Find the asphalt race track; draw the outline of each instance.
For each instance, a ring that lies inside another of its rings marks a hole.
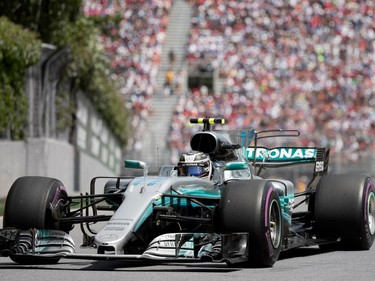
[[[14,263],[8,258],[0,257],[0,280],[10,281],[15,280],[51,280],[55,281],[78,280],[102,281],[119,280],[145,281],[158,280],[197,280],[214,281],[234,279],[239,280],[286,280],[290,281],[305,280],[340,280],[345,281],[375,280],[375,246],[368,251],[341,251],[324,253],[320,251],[318,247],[303,248],[283,253],[272,268],[245,268],[229,267],[225,264],[201,263],[185,264],[187,263],[158,264],[138,262],[102,261],[80,260],[64,259],[54,265],[19,265]],[[72,232],[73,238],[78,246],[81,239],[78,226],[77,230]],[[80,252],[88,250],[76,249]]]

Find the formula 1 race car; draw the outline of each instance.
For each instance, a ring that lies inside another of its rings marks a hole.
[[[193,135],[190,142],[193,154],[185,153],[177,166],[165,165],[158,176],[147,175],[147,164],[140,161],[124,161],[127,168],[143,169],[145,175],[137,177],[94,178],[91,182],[90,192],[77,196],[69,196],[62,182],[53,178],[28,176],[19,178],[14,182],[7,196],[4,213],[3,228],[0,232],[0,253],[18,263],[56,263],[62,258],[102,260],[155,260],[159,262],[225,262],[229,264],[238,263],[244,266],[272,266],[278,259],[280,252],[299,247],[317,245],[324,250],[342,247],[367,251],[373,244],[375,232],[375,187],[370,177],[364,175],[328,174],[329,149],[322,147],[265,147],[258,144],[260,140],[281,137],[297,137],[301,134],[296,130],[269,130],[265,131],[245,130],[211,130],[211,125],[226,122],[217,118],[192,118],[189,122],[203,124],[203,130]],[[263,172],[269,168],[276,169],[287,166],[308,164],[313,167],[311,180],[303,192],[297,192],[291,180],[283,178],[262,178]],[[81,246],[94,248],[93,253],[78,253],[70,232],[76,224],[80,225],[83,235]],[[296,211],[301,204],[306,204],[303,211]],[[197,177],[203,171],[208,179]],[[97,193],[98,185],[103,180],[101,191]]]

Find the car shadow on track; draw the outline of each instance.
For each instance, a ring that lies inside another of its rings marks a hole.
[[[289,259],[295,258],[312,256],[326,253],[323,251],[318,247],[301,247],[303,248],[298,248],[289,250],[284,252],[281,252],[278,260]]]
[[[199,272],[221,272],[223,273],[228,272],[232,272],[240,269],[232,268],[228,267],[225,263],[169,263],[141,262],[124,262],[118,261],[102,262],[98,261],[93,263],[89,266],[83,269],[86,270],[90,270],[109,271],[113,270],[120,271],[136,271],[159,272]]]
[[[64,260],[66,261],[61,261],[57,264],[53,265],[21,265],[11,262],[0,265],[0,270],[12,270],[17,269],[28,270],[43,270],[66,271],[105,271],[128,272],[152,272],[156,273],[171,272],[183,272],[187,273],[191,272],[212,273],[226,273],[241,270],[241,268],[230,268],[224,263],[165,263],[143,262],[115,261],[81,261],[77,260],[71,261]]]
[[[109,271],[113,270],[120,271],[136,271],[159,272],[173,272],[177,271],[182,272],[229,272],[238,271],[247,268],[252,268],[242,264],[236,264],[228,265],[225,263],[165,263],[138,261],[133,261],[131,262],[127,261],[123,262],[119,261],[97,261],[84,268],[84,270],[90,270]],[[281,253],[278,260],[290,259],[317,255],[327,253],[316,247],[307,247],[305,248],[298,248],[287,251]]]

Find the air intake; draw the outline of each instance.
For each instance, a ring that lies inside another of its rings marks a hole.
[[[192,138],[190,144],[192,149],[196,151],[200,151],[201,152],[210,154],[214,153],[218,151],[220,147],[220,142],[218,138],[216,136],[209,132],[202,132],[195,134]]]

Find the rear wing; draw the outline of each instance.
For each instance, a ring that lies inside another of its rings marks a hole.
[[[262,139],[285,137],[299,137],[301,133],[297,130],[285,130],[281,129],[279,130],[270,130],[256,131],[255,133],[253,145],[249,145],[246,149],[245,158],[249,161],[251,161],[254,167],[259,167],[259,173],[262,168],[275,167],[280,167],[313,163],[315,165],[314,170],[314,176],[327,174],[328,169],[329,155],[330,149],[323,147],[279,147],[269,148],[258,145],[258,141]]]
[[[269,148],[258,145],[259,140],[271,138],[294,137],[299,137],[301,133],[297,130],[292,130],[276,129],[257,131],[253,129],[246,129],[225,131],[225,130],[216,131],[211,129],[211,124],[225,124],[225,120],[221,118],[190,118],[190,124],[204,124],[203,131],[196,134],[191,138],[190,144],[192,149],[210,154],[210,157],[215,157],[221,160],[227,160],[234,156],[234,151],[238,151],[241,158],[248,162],[252,162],[253,168],[259,167],[258,174],[262,168],[273,167],[280,167],[298,164],[304,164],[315,163],[314,175],[322,175],[327,173],[329,157],[329,148],[321,147],[279,147]]]
[[[298,164],[302,164],[315,163],[314,174],[325,174],[327,173],[329,157],[329,148],[321,147],[280,147],[270,148],[259,146],[251,146],[246,149],[246,159],[252,162],[254,166],[261,166],[265,168],[272,167],[280,167],[294,165]]]

